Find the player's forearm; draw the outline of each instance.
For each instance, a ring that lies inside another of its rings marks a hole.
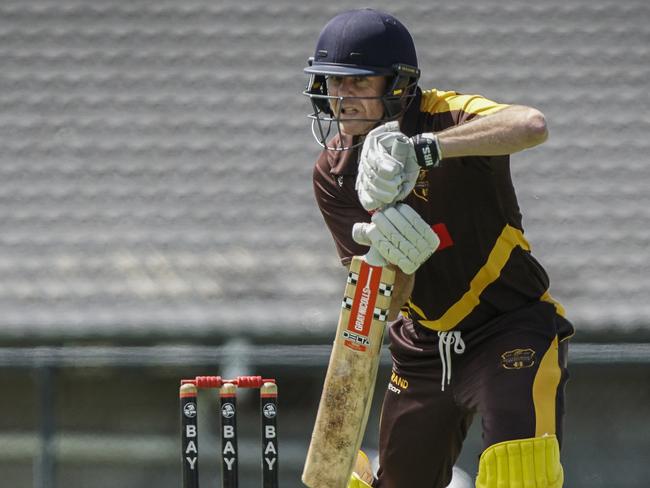
[[[534,108],[514,105],[493,114],[478,118],[464,124],[437,133],[438,141],[443,158],[470,156],[494,156],[515,153],[542,143],[547,139],[548,135],[544,114]]]

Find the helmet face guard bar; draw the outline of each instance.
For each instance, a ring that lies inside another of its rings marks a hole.
[[[386,95],[375,97],[340,96],[322,95],[314,95],[304,92],[310,98],[314,112],[307,116],[312,120],[311,124],[312,134],[320,146],[329,150],[342,151],[351,149],[360,145],[363,143],[363,138],[354,137],[359,141],[348,146],[339,145],[337,146],[332,145],[329,140],[333,135],[338,134],[342,135],[341,124],[341,112],[344,100],[359,100],[364,99],[377,100],[381,100],[384,106],[384,114],[390,113],[388,107],[396,100],[400,100],[400,97],[387,97]],[[381,123],[396,119],[401,115],[401,111],[396,114],[373,119],[365,118],[350,118],[344,120],[347,122],[374,122],[375,126]],[[330,100],[338,100],[336,113],[332,110]],[[339,144],[343,143],[343,137],[339,137]],[[331,133],[333,128],[335,128],[335,132]]]
[[[359,141],[347,146],[343,145],[343,135],[341,131],[341,108],[343,104],[339,103],[335,114],[332,108],[331,100],[341,101],[355,99],[367,99],[380,100],[384,108],[383,115],[381,119],[345,119],[351,121],[375,122],[376,125],[400,118],[406,111],[412,102],[416,94],[417,83],[420,73],[419,69],[408,65],[398,64],[393,66],[392,78],[389,86],[384,94],[374,97],[356,97],[332,96],[327,93],[326,74],[312,73],[307,88],[302,94],[309,97],[314,111],[307,116],[312,120],[311,127],[313,136],[320,146],[329,150],[342,151],[354,148],[363,143],[363,138],[353,138]],[[336,134],[340,135],[338,145],[332,145],[330,138]],[[333,76],[346,76],[336,72],[332,71]],[[336,133],[332,134],[333,125],[336,127]],[[358,76],[357,74],[348,74],[347,76]],[[312,58],[308,64],[312,66]]]

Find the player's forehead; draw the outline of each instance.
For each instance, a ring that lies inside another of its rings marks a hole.
[[[375,75],[371,76],[355,75],[350,75],[344,76],[336,74],[332,74],[330,75],[326,75],[325,78],[328,84],[351,84],[371,88],[376,88],[380,89],[384,87],[386,83],[386,77]]]
[[[367,80],[371,81],[376,80],[382,80],[387,77],[380,75],[348,75],[332,74],[328,74],[324,76],[327,79],[350,80]]]

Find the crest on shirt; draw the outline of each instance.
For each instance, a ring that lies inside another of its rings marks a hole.
[[[424,201],[428,202],[429,191],[428,170],[424,169],[420,169],[416,183],[413,190],[414,195]]]
[[[532,367],[535,363],[535,351],[531,349],[517,349],[505,352],[501,356],[501,365],[506,369],[520,369]]]

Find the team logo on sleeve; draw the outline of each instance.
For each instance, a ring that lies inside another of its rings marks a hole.
[[[517,349],[505,352],[501,356],[501,365],[506,369],[520,369],[532,367],[535,363],[535,351],[531,349]]]

